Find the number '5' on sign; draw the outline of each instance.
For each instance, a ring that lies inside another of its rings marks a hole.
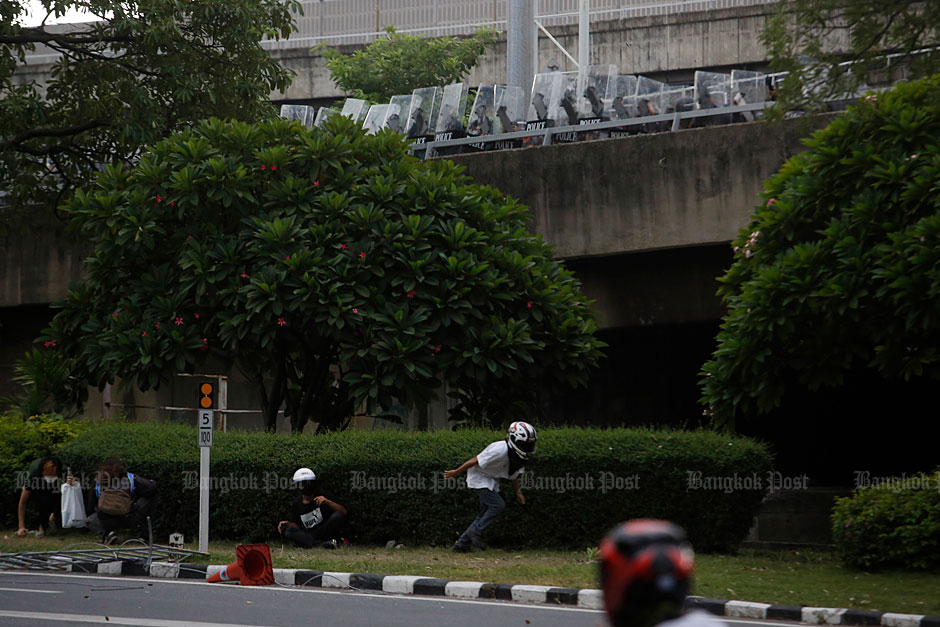
[[[212,440],[214,412],[210,410],[208,411],[200,411],[199,414],[198,437],[198,446],[212,446]]]

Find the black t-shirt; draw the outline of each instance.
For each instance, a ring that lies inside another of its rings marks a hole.
[[[298,524],[302,530],[310,531],[330,518],[333,514],[335,510],[327,503],[319,506],[312,500],[308,503],[303,503],[303,496],[299,496],[293,501],[292,508],[292,522]],[[326,491],[320,490],[312,497],[323,496],[333,502],[333,495]]]
[[[53,482],[46,481],[42,473],[42,467],[49,458],[44,458],[33,461],[28,468],[28,475],[24,487],[30,494],[30,498],[36,500],[41,503],[50,503],[60,498],[61,494],[61,479],[57,476]]]

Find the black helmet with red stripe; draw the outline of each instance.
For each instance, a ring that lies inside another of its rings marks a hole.
[[[678,617],[682,612],[683,601],[689,593],[694,554],[683,530],[675,524],[663,520],[639,519],[624,523],[609,532],[600,545],[600,567],[605,609],[614,627],[651,627],[663,621]]]

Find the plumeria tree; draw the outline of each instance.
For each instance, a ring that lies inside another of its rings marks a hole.
[[[805,143],[809,149],[790,159],[766,184],[766,192],[749,225],[734,243],[735,261],[721,281],[720,293],[728,309],[712,359],[703,366],[703,401],[716,424],[729,428],[778,407],[786,394],[800,388],[812,391],[840,386],[854,375],[874,376],[884,381],[927,381],[940,378],[940,203],[937,192],[940,181],[940,79],[940,75],[881,94],[871,94]]]
[[[0,208],[7,223],[12,209],[27,216],[38,207],[55,208],[77,188],[90,182],[104,163],[133,163],[143,146],[151,144],[196,121],[213,116],[250,120],[275,115],[268,99],[272,90],[285,91],[293,75],[259,45],[262,39],[286,38],[294,29],[293,20],[301,5],[294,0],[200,0],[196,1],[106,0],[0,0],[0,157]],[[32,80],[23,64],[35,52],[52,65],[42,85]],[[51,24],[59,17],[76,9],[88,17],[82,24]]]
[[[65,210],[93,248],[85,279],[76,284],[42,341],[69,365],[76,378],[58,393],[80,404],[88,385],[100,386],[119,378],[142,389],[156,388],[172,374],[204,367],[204,360],[236,366],[257,386],[267,428],[272,429],[282,406],[297,431],[313,418],[321,430],[342,428],[353,414],[393,405],[422,406],[437,395],[445,382],[458,400],[458,416],[493,422],[529,413],[552,390],[585,383],[601,354],[593,314],[573,275],[551,257],[550,247],[526,229],[529,213],[518,202],[489,187],[474,185],[450,162],[423,162],[407,155],[406,142],[391,132],[370,136],[346,118],[337,115],[322,129],[307,130],[297,123],[281,119],[255,124],[210,120],[147,149],[136,167],[110,166],[90,189],[80,190]]]

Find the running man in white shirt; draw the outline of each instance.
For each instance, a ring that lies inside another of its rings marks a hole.
[[[483,532],[506,507],[505,502],[499,494],[498,489],[500,479],[511,479],[515,488],[518,502],[524,506],[525,500],[519,480],[525,461],[534,453],[537,437],[536,430],[528,423],[519,421],[510,425],[507,438],[490,444],[481,452],[456,469],[444,471],[444,476],[448,479],[456,478],[467,470],[467,486],[479,495],[480,509],[478,516],[458,539],[452,550],[456,552],[470,552],[472,547],[486,549],[482,536]]]

